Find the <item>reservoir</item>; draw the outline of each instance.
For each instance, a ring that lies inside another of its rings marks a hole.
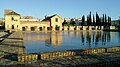
[[[75,32],[27,32],[23,33],[23,37],[26,50],[26,52],[27,54],[32,53],[50,52],[57,51],[71,50],[82,49],[94,48],[109,47],[116,46],[120,46],[120,32],[111,32],[95,31],[75,31],[77,32],[73,31]]]

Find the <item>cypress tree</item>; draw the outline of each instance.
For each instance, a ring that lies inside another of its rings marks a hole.
[[[107,17],[105,13],[105,26],[107,26]]]
[[[92,23],[91,18],[91,12],[90,10],[89,21],[89,25],[93,24]]]
[[[109,27],[110,25],[110,19],[108,15],[108,23],[107,21],[108,25]]]
[[[83,14],[82,18],[82,22],[81,25],[84,26],[85,24],[85,16]]]
[[[87,26],[89,26],[89,16],[87,16]]]
[[[95,26],[95,19],[93,14],[93,26]]]
[[[99,18],[99,16],[96,11],[96,26],[99,26],[99,20],[100,22]]]
[[[109,23],[110,21],[110,27],[111,25],[111,18],[110,16]]]
[[[104,21],[105,18],[103,13],[102,24],[103,27],[105,24],[105,19]]]

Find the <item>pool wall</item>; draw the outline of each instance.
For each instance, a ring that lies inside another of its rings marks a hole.
[[[62,51],[48,52],[42,53],[30,54],[24,55],[26,54],[22,55],[18,55],[18,63],[27,63],[31,61],[44,60],[52,60],[58,58],[66,57],[70,56],[74,56],[84,54],[82,55],[87,54],[92,54],[105,53],[116,52],[120,51],[120,46],[116,46],[116,47],[100,48],[95,48],[87,49],[73,50]]]

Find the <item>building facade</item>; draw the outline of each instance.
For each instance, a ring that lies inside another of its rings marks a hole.
[[[36,19],[30,19],[32,18],[28,19],[30,18],[24,19],[22,19],[20,14],[19,14],[14,11],[10,10],[6,10],[4,11],[5,21],[5,30],[8,31],[19,31],[17,30],[26,31],[51,31],[62,30],[62,25],[63,19],[59,16],[55,14],[55,15],[47,17],[48,16],[44,17],[46,18],[41,21]]]

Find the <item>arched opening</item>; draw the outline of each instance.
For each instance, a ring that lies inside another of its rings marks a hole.
[[[80,28],[80,30],[83,30],[83,28]]]
[[[76,30],[76,27],[73,29]]]
[[[39,31],[42,31],[42,27],[39,27]]]
[[[89,30],[89,28],[86,28],[86,30]]]
[[[92,30],[95,30],[95,28],[92,28]]]
[[[47,27],[47,30],[50,31],[50,27]]]
[[[25,27],[22,27],[22,31],[26,31]]]
[[[62,31],[64,31],[64,28],[62,28]]]
[[[31,31],[35,31],[35,27],[31,27]]]
[[[56,24],[55,30],[59,30],[60,27],[57,25]]]

